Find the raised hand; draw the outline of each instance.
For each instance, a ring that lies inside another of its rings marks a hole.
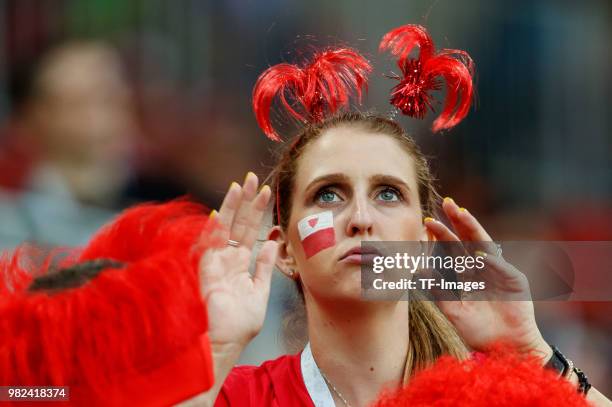
[[[215,218],[221,224],[220,236],[222,240],[228,242],[227,246],[217,249],[207,250],[200,260],[200,275],[202,295],[207,305],[209,320],[209,338],[213,346],[235,345],[242,349],[260,330],[263,324],[269,295],[271,276],[277,253],[277,243],[273,241],[265,241],[257,255],[254,274],[249,274],[249,268],[255,243],[258,235],[265,209],[270,199],[271,191],[267,184],[258,193],[258,178],[254,173],[248,173],[242,186],[236,183],[232,183]]]
[[[439,301],[438,306],[456,328],[468,346],[474,349],[482,349],[493,341],[502,340],[513,344],[522,351],[537,351],[546,361],[552,353],[550,346],[545,342],[536,324],[533,305],[530,295],[528,280],[520,271],[497,255],[497,248],[489,235],[472,214],[460,207],[451,198],[445,198],[443,208],[452,225],[453,231],[441,222],[429,218],[425,220],[425,225],[438,241],[461,242],[472,255],[476,249],[484,256],[485,269],[479,272],[483,276],[487,289],[481,292],[472,291],[463,296],[461,301]]]

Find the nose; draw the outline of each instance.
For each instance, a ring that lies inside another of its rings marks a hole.
[[[372,234],[373,218],[372,220],[371,208],[369,207],[367,198],[355,198],[350,208],[350,215],[346,232],[348,236],[362,235],[367,236]]]

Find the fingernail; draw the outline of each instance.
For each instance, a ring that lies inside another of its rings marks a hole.
[[[435,222],[435,219],[431,217],[425,217],[424,220],[424,222],[431,222],[429,221]]]
[[[459,210],[461,212],[468,212],[466,208],[462,207],[460,207]]]
[[[477,256],[485,258],[487,257],[487,253],[479,250],[477,250],[473,253]]]
[[[210,219],[214,219],[218,214],[217,210],[214,210],[214,209],[210,212],[209,217]]]
[[[246,183],[246,182],[250,176],[255,176],[255,174],[253,172],[249,171],[250,172],[246,172],[248,173],[246,174],[244,182]]]
[[[265,185],[261,188],[260,192],[263,192],[265,190],[271,190],[270,186],[269,185]]]
[[[443,201],[446,202],[453,202],[454,204],[454,200],[450,197],[444,197]]]
[[[232,189],[236,187],[240,188],[240,186],[237,182],[233,181],[231,184],[229,189]]]

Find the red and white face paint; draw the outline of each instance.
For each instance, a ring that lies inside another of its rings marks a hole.
[[[298,229],[300,238],[306,257],[309,258],[321,251],[335,245],[335,234],[333,220],[333,215],[332,211],[325,211],[317,214],[308,216],[302,219],[298,223]]]

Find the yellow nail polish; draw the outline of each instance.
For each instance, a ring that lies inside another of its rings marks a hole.
[[[260,192],[263,192],[265,190],[271,190],[270,186],[269,185],[265,185],[261,188]]]
[[[424,222],[435,221],[435,219],[431,217],[425,217],[424,220]]]
[[[450,197],[444,197],[443,201],[446,202],[454,202],[454,200]]]
[[[478,250],[477,249],[474,253],[477,257],[481,257],[486,258],[488,254],[485,252]]]
[[[240,188],[240,186],[237,182],[233,181],[230,186],[230,189],[237,187]]]
[[[256,176],[253,172],[249,171],[250,172],[246,172],[248,173],[246,174],[244,182],[246,183],[246,182],[250,176]]]
[[[209,217],[210,219],[214,219],[218,214],[217,210],[214,210],[214,209],[210,212]]]
[[[468,212],[466,208],[462,207],[461,208],[460,206],[459,211],[464,212]]]

